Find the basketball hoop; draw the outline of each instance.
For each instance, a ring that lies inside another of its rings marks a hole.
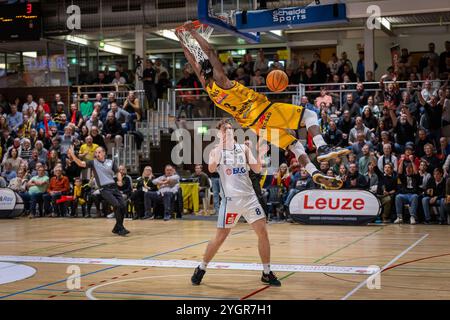
[[[194,56],[197,62],[201,63],[202,62],[209,59],[208,57],[201,48],[198,43],[188,30],[187,31],[184,25],[183,25],[175,29],[175,33],[178,38],[187,48]],[[214,29],[210,26],[202,23],[197,20],[192,22],[196,30],[205,40],[209,40],[210,37]]]

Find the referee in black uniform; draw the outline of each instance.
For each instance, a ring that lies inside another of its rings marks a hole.
[[[117,172],[117,181],[120,185],[123,178],[122,174],[118,171],[118,166],[114,161],[106,158],[106,154],[103,147],[98,147],[95,151],[95,159],[90,161],[82,161],[75,156],[73,147],[70,147],[68,151],[68,155],[80,168],[90,168],[93,170],[96,181],[100,189],[101,195],[106,202],[113,207],[115,212],[116,224],[113,229],[112,232],[121,236],[124,236],[130,232],[123,226],[124,217],[126,213],[127,205],[120,192],[114,179],[115,172]]]

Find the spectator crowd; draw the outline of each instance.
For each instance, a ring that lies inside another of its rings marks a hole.
[[[373,72],[365,72],[363,51],[354,68],[344,51],[339,60],[335,54],[326,64],[316,52],[311,63],[293,56],[286,68],[275,54],[270,64],[261,49],[255,62],[250,54],[246,54],[239,65],[230,57],[224,66],[229,77],[248,86],[264,86],[267,73],[274,69],[285,69],[291,84],[304,83],[308,91],[318,91],[301,97],[300,105],[317,113],[322,134],[328,144],[350,149],[352,153],[345,158],[316,164],[324,174],[340,177],[344,182],[343,189],[364,189],[376,194],[383,207],[380,219],[384,222],[402,223],[406,207],[410,214],[409,223],[447,223],[450,200],[450,145],[442,130],[450,124],[450,90],[448,86],[450,62],[450,43],[446,41],[446,51],[439,55],[434,52],[434,44],[429,43],[429,50],[417,64],[413,64],[407,49],[403,49],[397,69],[390,68],[379,82],[375,82]],[[100,92],[94,96],[85,95],[67,107],[58,93],[51,102],[28,95],[26,101],[8,101],[0,94],[0,144],[1,168],[0,187],[9,187],[21,195],[25,203],[25,213],[32,217],[45,216],[78,216],[91,217],[92,206],[96,208],[96,216],[112,216],[112,210],[103,202],[90,169],[80,169],[66,153],[71,145],[82,160],[93,160],[96,147],[101,146],[111,155],[112,148],[121,146],[126,133],[134,132],[136,123],[144,118],[142,101],[131,90],[127,97],[119,99],[113,91],[104,98]],[[119,188],[129,203],[130,216],[134,218],[150,219],[160,216],[168,220],[175,210],[180,218],[183,208],[180,184],[181,178],[175,167],[167,165],[162,176],[155,178],[151,167],[145,167],[141,176],[135,181],[128,176],[124,166],[120,166],[120,174],[126,177]],[[305,189],[318,188],[290,151],[282,154],[284,162],[274,175],[263,176],[260,182],[262,188],[261,197],[268,205],[268,210],[272,218],[289,219],[288,204],[295,194]],[[151,106],[170,85],[167,72],[159,61],[149,61],[145,62],[143,78],[147,101]],[[183,112],[192,117],[195,100],[201,89],[190,68],[186,67],[176,87],[190,90],[183,94],[177,117]],[[206,199],[210,187],[214,193],[214,209],[218,210],[219,195],[217,175],[206,175],[199,164],[190,178],[200,182],[200,199]],[[97,84],[127,82],[119,71],[113,79],[106,79],[100,72]],[[311,138],[307,137],[306,148],[314,161],[315,150]],[[336,94],[336,89],[346,93]]]

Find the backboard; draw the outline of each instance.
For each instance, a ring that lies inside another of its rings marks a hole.
[[[198,0],[198,19],[203,23],[210,25],[219,30],[233,34],[251,43],[259,43],[259,32],[275,30],[304,28],[305,27],[343,23],[348,21],[346,14],[346,5],[339,0],[306,0],[304,1],[290,0]]]

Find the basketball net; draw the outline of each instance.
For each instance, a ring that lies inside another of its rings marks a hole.
[[[198,43],[188,30],[185,29],[184,25],[176,28],[175,33],[178,38],[194,56],[197,62],[201,63],[202,62],[209,59],[207,55],[203,51]],[[201,23],[201,22],[197,20],[192,22],[196,30],[204,39],[208,41],[213,31],[212,27]]]

